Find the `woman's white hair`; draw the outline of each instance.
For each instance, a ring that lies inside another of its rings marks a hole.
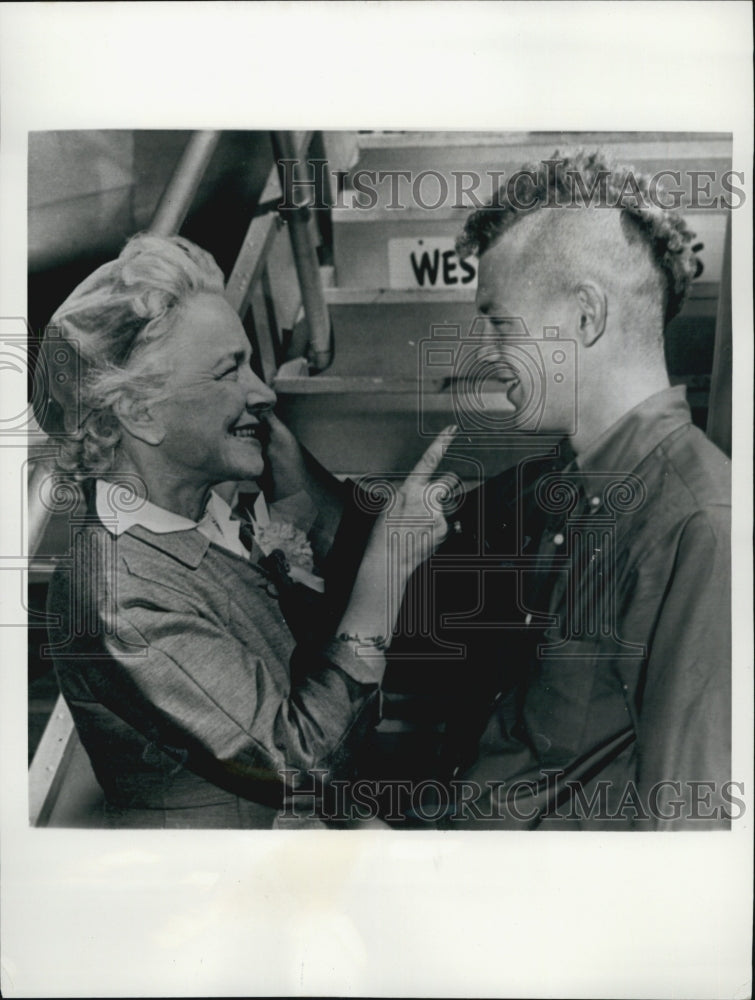
[[[58,464],[81,479],[113,470],[122,432],[114,410],[121,399],[144,401],[156,398],[168,379],[163,353],[153,349],[169,337],[186,305],[200,292],[223,294],[224,277],[211,255],[182,237],[164,237],[141,233],[130,239],[117,259],[104,265],[83,281],[54,313],[47,331],[54,330],[57,345],[63,341],[75,349],[76,376],[67,375],[68,388],[58,388],[55,383],[66,384],[65,378],[51,378],[50,393],[63,412],[67,434],[61,439]]]

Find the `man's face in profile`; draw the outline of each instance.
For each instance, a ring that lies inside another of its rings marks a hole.
[[[515,228],[491,245],[480,258],[476,306],[478,316],[484,317],[485,340],[489,339],[500,366],[499,377],[506,387],[509,401],[523,418],[517,429],[547,433],[568,433],[573,429],[576,385],[576,346],[573,339],[575,308],[564,294],[554,292],[543,263],[527,253],[521,233]]]

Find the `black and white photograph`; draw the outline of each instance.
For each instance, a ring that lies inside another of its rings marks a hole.
[[[47,132],[30,134],[30,302],[39,310],[35,400],[45,456],[32,465],[30,544],[39,536],[30,605],[47,623],[30,667],[53,726],[31,771],[35,824],[269,829],[279,824],[467,828],[725,829],[745,808],[731,769],[730,509],[731,391],[730,214],[745,201],[728,135],[364,132]]]
[[[57,4],[86,38],[133,7],[132,29],[171,26],[171,9],[226,40],[230,25],[279,31],[279,58],[244,71],[273,83],[261,107],[212,79],[230,108],[157,90],[155,120],[129,109],[146,56],[108,109],[76,107],[76,80],[58,110],[52,98],[7,101],[3,196],[15,226],[4,238],[3,375],[11,390],[2,425],[4,476],[4,716],[4,996],[323,995],[746,997],[751,938],[752,550],[752,97],[743,93],[718,115],[710,93],[677,115],[629,113],[632,102],[654,107],[652,71],[607,114],[599,82],[582,81],[600,112],[545,111],[528,87],[495,94],[495,47],[484,48],[479,85],[454,68],[477,110],[461,121],[454,101],[402,109],[400,79],[389,119],[381,95],[361,103],[323,85],[318,101],[301,86],[334,45],[348,77],[364,38],[337,34],[346,19],[387,39],[404,24],[423,35],[428,16],[497,25],[504,51],[507,24],[528,39],[549,10],[580,55],[587,26],[629,16],[629,4],[400,4],[222,5],[146,5]],[[708,44],[752,29],[744,4],[676,4],[711,27]],[[31,906],[64,976],[16,951]],[[10,35],[43,37],[42,4],[10,5]],[[751,80],[752,50],[738,40],[731,79]],[[324,27],[309,51],[301,24],[318,14]],[[637,7],[674,24],[672,4],[648,3]],[[150,956],[116,975],[122,948]],[[625,936],[640,922],[642,947],[636,961]],[[406,68],[406,89],[417,102],[417,77]],[[286,61],[286,24],[297,44]],[[474,44],[458,59],[475,66]]]

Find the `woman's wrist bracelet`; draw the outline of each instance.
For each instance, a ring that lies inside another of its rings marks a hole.
[[[371,646],[383,652],[387,650],[390,641],[390,637],[380,635],[376,636],[362,636],[343,632],[335,636],[335,640],[346,643],[352,643]]]

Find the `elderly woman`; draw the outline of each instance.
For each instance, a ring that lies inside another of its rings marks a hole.
[[[50,587],[49,607],[57,622],[50,637],[60,685],[104,793],[107,823],[113,826],[263,828],[273,825],[286,788],[347,772],[352,744],[372,721],[387,642],[408,576],[442,538],[446,525],[440,513],[427,513],[424,488],[450,442],[451,430],[438,437],[399,492],[388,524],[385,513],[376,520],[340,605],[324,595],[302,528],[309,528],[324,556],[339,520],[300,491],[282,504],[300,525],[277,521],[252,499],[241,515],[218,485],[259,479],[268,450],[278,484],[314,485],[292,437],[270,412],[277,397],[250,367],[250,344],[239,318],[223,297],[223,277],[212,257],[185,239],[138,235],[128,243],[118,259],[101,267],[78,287],[53,316],[42,347],[51,405],[64,425],[59,462],[83,484],[89,514],[73,533],[71,558],[62,561]],[[407,538],[418,518],[427,524],[416,545]],[[389,529],[404,543],[389,547]]]

